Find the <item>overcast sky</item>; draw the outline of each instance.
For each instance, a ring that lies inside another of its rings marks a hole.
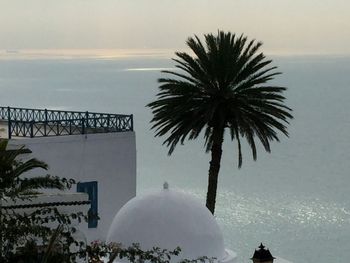
[[[264,49],[272,53],[303,54],[317,53],[326,54],[350,54],[350,0],[345,0],[0,0],[0,49],[73,49],[154,48],[177,49],[184,48],[184,43],[187,37],[196,34],[200,35],[204,33],[215,32],[219,29],[228,30],[232,32],[241,33],[264,42]]]

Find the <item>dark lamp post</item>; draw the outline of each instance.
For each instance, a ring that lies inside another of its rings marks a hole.
[[[250,259],[254,262],[252,263],[263,263],[261,262],[268,263],[273,263],[274,259],[275,259],[270,252],[269,249],[265,249],[265,246],[261,243],[258,250],[255,250],[253,257]]]

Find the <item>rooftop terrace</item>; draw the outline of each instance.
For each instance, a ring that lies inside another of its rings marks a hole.
[[[34,137],[60,136],[69,135],[101,133],[120,132],[133,131],[133,115],[127,115],[103,113],[89,112],[53,110],[43,109],[32,109],[24,108],[4,107],[0,106],[0,138],[27,137],[33,138]]]

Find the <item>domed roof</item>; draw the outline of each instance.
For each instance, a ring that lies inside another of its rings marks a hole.
[[[184,259],[194,259],[202,256],[213,257],[220,259],[227,257],[224,246],[223,235],[215,219],[208,209],[200,202],[190,195],[182,192],[168,189],[164,189],[161,191],[132,199],[122,207],[115,217],[109,231],[107,239],[108,242],[119,242],[126,246],[132,245],[132,243],[139,243],[143,250],[151,249],[156,246],[165,249],[172,250],[179,246],[181,249],[180,257]]]

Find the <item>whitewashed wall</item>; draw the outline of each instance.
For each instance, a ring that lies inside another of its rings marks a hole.
[[[87,223],[82,224],[81,230],[86,233],[87,240],[105,240],[109,228],[115,214],[125,203],[136,195],[136,145],[134,132],[123,132],[121,133],[111,133],[63,136],[51,137],[31,138],[11,139],[10,144],[15,145],[24,145],[33,152],[30,157],[34,157],[44,161],[49,165],[49,173],[52,175],[57,175],[61,177],[72,178],[80,182],[98,181],[98,211],[100,219],[97,228],[87,228]],[[73,191],[77,191],[74,186]]]

